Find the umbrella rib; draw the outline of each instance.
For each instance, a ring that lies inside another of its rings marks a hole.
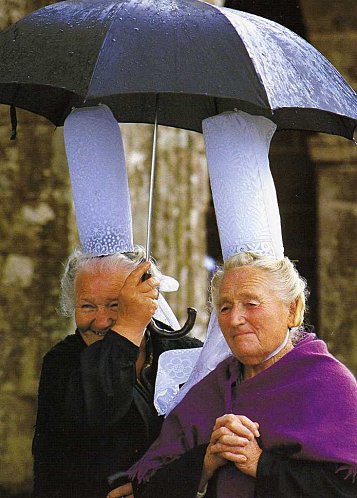
[[[123,5],[127,4],[129,0],[124,0],[121,4],[114,6],[117,8],[113,8],[114,14],[109,26],[103,39],[103,41],[100,48],[98,52],[98,56],[96,62],[94,66],[90,80],[88,84],[87,91],[87,95],[92,83],[94,75],[100,59],[100,56],[102,52],[107,39],[107,37],[119,11],[123,8]]]

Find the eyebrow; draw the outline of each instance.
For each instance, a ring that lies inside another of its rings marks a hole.
[[[246,292],[240,295],[239,296],[240,299],[248,299],[261,300],[262,298],[260,295]],[[235,300],[236,299],[229,297],[231,296],[222,295],[218,300],[218,305],[220,305],[223,303],[229,302],[229,303]]]
[[[228,297],[224,296],[223,296],[219,298],[217,303],[218,305],[219,306],[220,306],[225,303],[231,303],[232,301],[233,300]]]
[[[93,297],[83,297],[79,299],[75,302],[82,303],[87,303],[94,304],[95,298]],[[118,302],[119,301],[117,297],[113,297],[106,300],[105,299],[105,304],[110,304],[114,302]]]

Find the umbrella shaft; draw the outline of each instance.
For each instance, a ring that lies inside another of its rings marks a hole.
[[[151,246],[151,228],[152,224],[153,202],[154,189],[155,177],[156,161],[157,131],[157,109],[156,111],[154,129],[153,141],[152,158],[150,179],[149,196],[148,216],[147,227],[146,252],[146,258],[147,262],[150,258]]]

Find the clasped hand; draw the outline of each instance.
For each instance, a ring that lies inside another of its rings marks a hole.
[[[224,465],[229,461],[233,462],[237,469],[248,475],[255,477],[256,475],[258,462],[262,451],[259,446],[256,439],[260,436],[259,429],[259,424],[242,415],[226,414],[216,420],[205,456],[204,465],[204,470],[206,481],[210,478],[218,468]]]

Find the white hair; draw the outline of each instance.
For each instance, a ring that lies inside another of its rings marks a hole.
[[[217,312],[217,308],[220,288],[225,272],[232,269],[244,266],[259,268],[268,274],[280,298],[287,304],[296,301],[296,309],[293,326],[297,327],[303,324],[306,302],[309,293],[307,287],[305,279],[300,276],[293,262],[287,257],[277,260],[269,256],[248,252],[244,252],[232,256],[226,260],[222,268],[218,269],[214,275],[211,282],[211,303]]]
[[[61,283],[60,306],[59,310],[62,315],[67,316],[73,316],[75,309],[75,280],[79,271],[96,272],[104,271],[109,272],[123,271],[127,270],[131,271],[145,260],[145,251],[143,247],[135,245],[134,251],[125,253],[115,253],[103,256],[96,256],[83,252],[81,248],[75,248],[69,257],[68,257],[63,275],[61,279]],[[161,274],[154,260],[150,258],[151,265],[150,272],[156,277],[160,278]]]

